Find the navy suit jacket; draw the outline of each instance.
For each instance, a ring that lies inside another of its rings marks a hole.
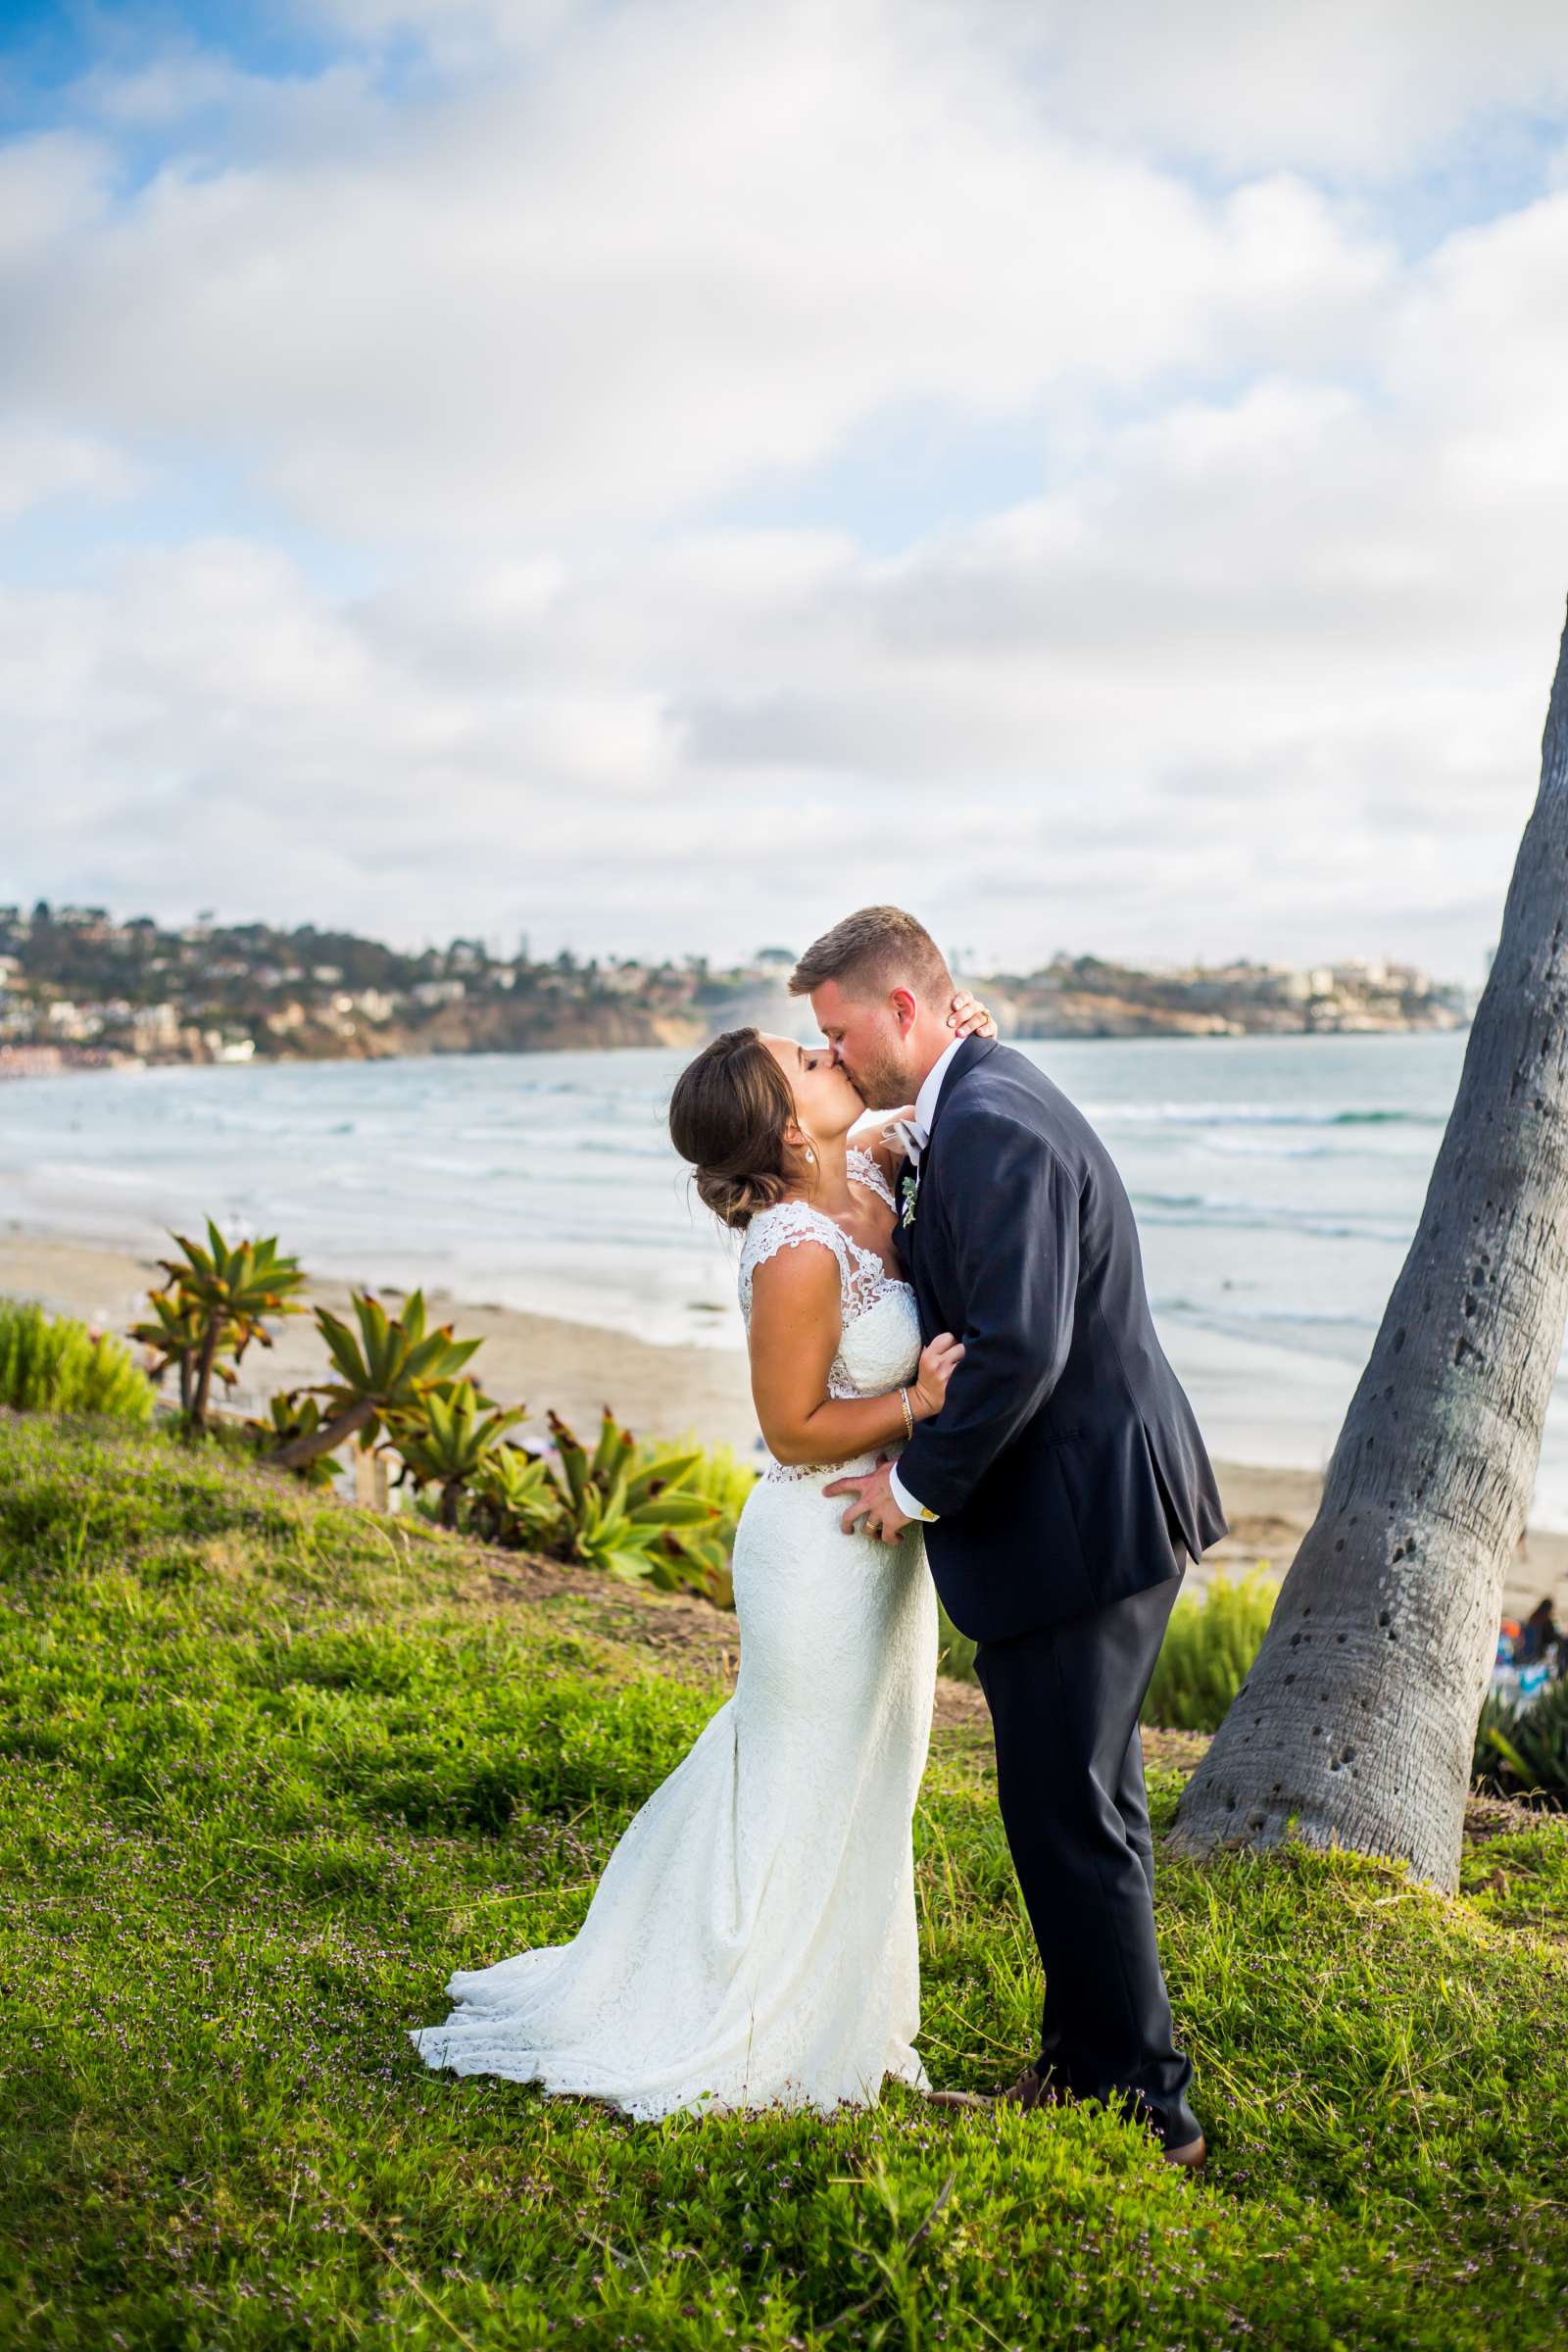
[[[945,1076],[920,1166],[913,1223],[897,1227],[898,1252],[915,1291],[923,1336],[952,1329],[966,1347],[940,1416],[919,1425],[897,1462],[902,1484],[940,1517],[924,1529],[928,1558],[942,1601],[961,1633],[993,1641],[1082,1615],[1176,1574],[1229,1530],[1215,1480],[1191,1405],[1159,1345],[1151,1316],[1133,1209],[1112,1160],[1091,1124],[1059,1088],[1025,1056],[994,1041],[972,1036],[960,1046]]]

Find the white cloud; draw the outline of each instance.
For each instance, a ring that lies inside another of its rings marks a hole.
[[[144,485],[145,473],[119,451],[102,442],[41,422],[32,423],[0,421],[0,523],[52,499],[76,493],[100,501],[123,500]]]
[[[734,490],[764,469],[809,467],[884,405],[923,397],[982,422],[1024,414],[1054,392],[1137,392],[1167,374],[1321,359],[1363,334],[1390,271],[1386,246],[1343,222],[1305,183],[1276,177],[1206,204],[1178,180],[1042,125],[1001,63],[943,22],[927,43],[906,38],[907,19],[879,5],[796,6],[763,13],[684,1],[612,17],[521,79],[461,91],[405,120],[350,67],[322,78],[315,122],[291,83],[284,153],[219,172],[169,166],[126,207],[106,203],[64,279],[46,256],[12,295],[14,383],[33,404],[103,397],[124,430],[256,451],[258,478],[315,526],[386,542],[416,537],[538,540],[659,519]]]
[[[992,22],[1033,73],[1053,112],[1091,124],[1096,134],[1241,172],[1284,165],[1370,182],[1386,181],[1436,160],[1462,170],[1474,160],[1462,135],[1481,123],[1496,163],[1509,160],[1527,128],[1568,106],[1568,16],[1551,0],[1325,0],[1266,7],[1253,0],[1185,0],[1179,9],[1154,0],[992,0]]]
[[[1065,944],[1137,954],[1407,952],[1436,969],[1479,972],[1529,802],[1565,579],[1568,192],[1544,193],[1408,259],[1378,203],[1316,184],[1313,172],[1388,175],[1474,113],[1554,89],[1553,20],[1516,9],[1505,65],[1461,12],[1390,10],[1411,54],[1399,107],[1386,25],[1355,24],[1356,74],[1335,118],[1328,63],[1274,12],[1030,12],[806,0],[764,11],[679,0],[650,10],[340,4],[361,51],[308,81],[269,86],[194,53],[108,66],[78,92],[101,127],[0,147],[0,373],[16,421],[0,434],[0,511],[68,487],[110,497],[134,464],[237,467],[277,525],[112,538],[62,586],[13,586],[0,611],[0,718],[17,804],[31,819],[20,891],[351,922],[399,937],[527,924],[542,945],[736,949],[807,936],[857,898],[894,895],[1014,961]],[[993,442],[1040,450],[1036,480],[953,501],[971,519],[870,551],[817,485],[814,522],[752,527],[734,517],[924,403],[980,482]],[[113,176],[115,123],[175,122],[190,109],[201,136],[127,198]],[[434,42],[435,79],[400,96],[370,54],[417,28]],[[376,586],[349,594],[314,576],[297,526],[334,537]],[[1177,124],[1240,184],[1198,187],[1171,164]]]

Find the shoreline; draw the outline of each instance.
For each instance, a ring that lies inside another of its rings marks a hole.
[[[219,1052],[202,1055],[142,1053],[129,1049],[29,1039],[0,1044],[0,1082],[83,1074],[107,1075],[221,1067],[277,1068],[484,1056],[519,1057],[554,1052],[612,1052],[631,1050],[696,1050],[711,1032],[705,1024],[678,1017],[654,1023],[661,1035],[595,1038],[554,1029],[524,1044],[409,1042],[378,1053]],[[1368,1017],[1307,1025],[1214,1028],[1204,1016],[1177,1016],[1168,1022],[1066,1023],[1054,1028],[1008,1026],[1000,1031],[1003,1042],[1013,1045],[1282,1041],[1299,1038],[1375,1038],[1463,1034],[1474,1020],[1399,1020]]]
[[[601,1326],[456,1297],[444,1287],[426,1287],[424,1296],[434,1323],[455,1322],[460,1336],[483,1339],[472,1367],[486,1389],[503,1403],[526,1402],[528,1437],[544,1437],[546,1409],[554,1408],[583,1436],[597,1429],[601,1406],[608,1403],[638,1436],[668,1440],[691,1432],[708,1445],[728,1444],[750,1461],[759,1440],[744,1353],[737,1348],[655,1343]],[[145,1296],[160,1273],[153,1254],[11,1226],[0,1227],[0,1297],[37,1300],[48,1312],[72,1315],[121,1335],[144,1312]],[[1323,1483],[1319,1471],[1296,1466],[1236,1461],[1214,1454],[1214,1464],[1232,1532],[1188,1572],[1196,1590],[1218,1570],[1233,1576],[1254,1569],[1282,1578],[1316,1510]],[[271,1393],[326,1377],[329,1363],[309,1313],[281,1319],[272,1348],[248,1350],[230,1409],[254,1414]],[[1568,1602],[1568,1533],[1532,1527],[1526,1530],[1504,1588],[1504,1611],[1517,1616],[1544,1596]],[[308,1297],[339,1314],[351,1314],[348,1284],[316,1278]],[[388,1301],[401,1293],[388,1283],[379,1292]]]

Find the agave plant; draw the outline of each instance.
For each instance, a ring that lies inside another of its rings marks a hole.
[[[1568,1677],[1558,1676],[1536,1698],[1515,1704],[1499,1694],[1488,1694],[1478,1726],[1473,1777],[1501,1793],[1544,1796],[1558,1808],[1568,1807]]]
[[[738,1520],[757,1479],[757,1472],[741,1461],[729,1446],[701,1449],[688,1435],[679,1445],[695,1451],[695,1465],[675,1482],[682,1494],[698,1496],[711,1504],[717,1515],[709,1523],[665,1531],[662,1547],[667,1558],[675,1563],[674,1583],[695,1591],[715,1605],[730,1609],[735,1605],[731,1559]],[[639,1454],[639,1466],[659,1467],[662,1457],[667,1470],[667,1459],[652,1448]]]
[[[562,1486],[544,1459],[530,1454],[519,1446],[506,1443],[487,1449],[472,1478],[468,1508],[471,1530],[485,1540],[514,1548],[551,1548],[561,1542],[567,1522]]]
[[[464,1378],[452,1384],[447,1394],[432,1389],[421,1396],[417,1412],[397,1414],[392,1424],[391,1443],[417,1489],[436,1484],[440,1491],[437,1523],[448,1528],[456,1527],[461,1498],[506,1432],[524,1417],[524,1406],[482,1413],[480,1397],[472,1382]]]
[[[680,1487],[701,1460],[700,1450],[644,1453],[607,1405],[596,1449],[591,1456],[562,1418],[552,1411],[549,1421],[557,1451],[564,1516],[564,1547],[569,1555],[631,1583],[647,1581],[670,1590],[682,1582],[664,1538],[675,1534],[678,1544],[689,1542],[692,1530],[711,1527],[720,1515],[717,1506]]]
[[[130,1336],[149,1346],[158,1376],[172,1362],[178,1365],[182,1415],[191,1431],[205,1429],[214,1375],[232,1388],[237,1364],[252,1342],[272,1345],[265,1318],[303,1311],[290,1296],[306,1279],[295,1258],[279,1255],[275,1237],[229,1246],[211,1218],[207,1219],[208,1247],[176,1234],[172,1236],[183,1258],[159,1260],[171,1281],[150,1294],[155,1319],[134,1328]]]
[[[256,1440],[258,1452],[273,1457],[277,1447],[320,1430],[323,1419],[316,1397],[303,1391],[291,1390],[274,1394],[270,1400],[266,1416],[248,1419],[243,1426]],[[323,1487],[332,1485],[335,1473],[327,1453],[318,1451],[295,1466],[294,1474],[307,1486]]]
[[[128,1336],[143,1343],[149,1351],[148,1369],[155,1384],[160,1382],[172,1364],[177,1370],[181,1418],[189,1421],[195,1369],[203,1345],[203,1321],[195,1301],[179,1287],[153,1289],[148,1296],[153,1319],[133,1326]],[[213,1369],[228,1388],[233,1386],[237,1375],[224,1357],[233,1351],[220,1337],[215,1348]]]
[[[318,1427],[287,1442],[270,1457],[275,1467],[294,1468],[318,1453],[332,1451],[355,1434],[369,1446],[385,1424],[416,1420],[430,1396],[449,1397],[463,1369],[481,1342],[455,1340],[450,1324],[426,1334],[423,1295],[416,1291],[408,1298],[401,1315],[392,1318],[369,1293],[351,1295],[360,1334],[324,1307],[317,1307],[316,1319],[340,1377],[318,1387],[334,1409]],[[479,1395],[476,1401],[487,1406],[494,1400]]]

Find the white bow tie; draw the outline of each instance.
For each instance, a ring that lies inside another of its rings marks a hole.
[[[929,1140],[928,1132],[917,1119],[900,1119],[890,1122],[885,1132],[900,1141],[912,1163],[917,1163]]]

